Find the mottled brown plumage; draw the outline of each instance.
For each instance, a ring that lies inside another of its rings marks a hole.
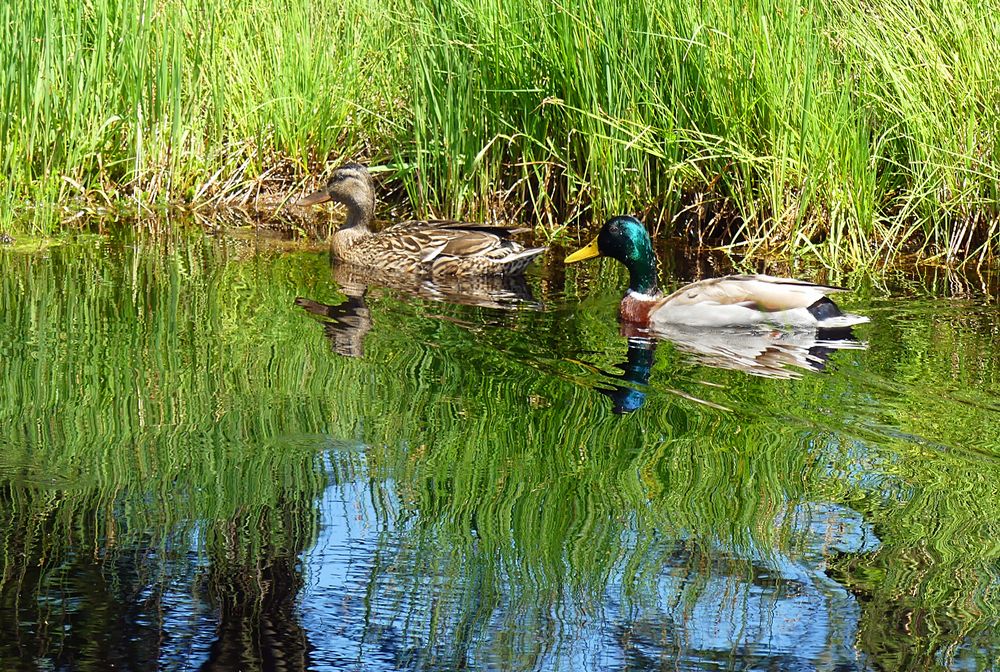
[[[370,228],[374,215],[374,186],[368,170],[360,164],[347,164],[335,170],[326,187],[301,199],[297,205],[306,206],[331,200],[341,203],[347,207],[347,221],[332,235],[331,250],[335,258],[357,265],[400,272],[436,276],[467,276],[510,275],[522,273],[533,259],[545,251],[545,247],[527,249],[508,238],[517,229],[507,226],[441,221],[414,221],[399,223],[374,234]]]

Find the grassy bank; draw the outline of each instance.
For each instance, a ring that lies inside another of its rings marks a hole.
[[[811,255],[832,266],[880,264],[906,252],[953,262],[993,258],[1000,252],[1000,63],[1000,7],[996,0],[971,5],[957,0],[814,1],[644,0],[625,4],[606,0],[561,4],[540,0],[405,0],[390,7],[372,0],[294,2],[277,0],[97,0],[91,3],[50,0],[0,6],[0,228],[48,234],[79,209],[66,203],[139,205],[245,203],[264,193],[289,194],[312,173],[348,157],[392,165],[416,213],[480,218],[503,215],[538,222],[548,233],[614,212],[639,212],[658,229],[749,250]]]

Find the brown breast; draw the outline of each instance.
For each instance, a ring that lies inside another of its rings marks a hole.
[[[644,326],[649,324],[652,311],[659,305],[660,300],[656,299],[642,299],[630,293],[622,299],[619,312],[620,318],[623,322]]]

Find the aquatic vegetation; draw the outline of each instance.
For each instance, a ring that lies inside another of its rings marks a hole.
[[[758,0],[754,2],[667,0],[587,0],[579,3],[406,0],[389,8],[373,0],[287,2],[252,0],[237,7],[221,0],[99,0],[89,3],[49,0],[43,3],[7,3],[0,11],[0,227],[44,233],[74,225],[74,215],[127,202],[143,214],[153,205],[246,203],[262,192],[278,195],[260,202],[270,213],[311,173],[349,157],[390,164],[417,216],[519,219],[552,233],[595,217],[638,211],[660,232],[674,233],[748,252],[811,256],[832,267],[883,265],[910,253],[951,263],[996,257],[1000,230],[997,86],[1000,81],[998,7],[995,0],[981,3],[890,0],[882,3]]]
[[[355,3],[314,3],[252,2],[239,6],[219,0],[199,2],[132,0],[83,3],[55,0],[42,3],[5,5],[0,11],[0,60],[4,94],[0,99],[0,169],[5,226],[20,212],[19,226],[47,232],[79,212],[104,209],[123,199],[141,214],[158,205],[184,202],[204,206],[246,197],[251,190],[287,188],[290,174],[312,158],[338,151],[353,154],[378,138],[387,143],[391,137],[385,129],[397,125],[398,89],[386,75],[386,63],[402,53],[390,19],[366,0]],[[376,64],[371,55],[383,49]]]

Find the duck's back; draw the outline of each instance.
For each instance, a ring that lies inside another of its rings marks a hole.
[[[367,237],[340,254],[342,258],[353,263],[410,273],[446,276],[509,275],[523,272],[533,259],[545,251],[544,247],[528,249],[507,237],[516,230],[512,227],[471,224],[456,222],[403,222]]]
[[[695,326],[715,327],[738,325],[771,324],[785,326],[810,326],[843,327],[867,322],[866,318],[841,312],[827,294],[846,290],[839,287],[824,285],[788,278],[781,278],[765,275],[733,275],[691,283],[681,288],[664,299],[652,315],[654,324],[685,324]]]
[[[844,288],[824,285],[788,278],[782,278],[766,275],[731,275],[718,278],[708,279],[686,285],[667,297],[667,301],[682,305],[690,305],[708,302],[720,304],[740,304],[750,302],[756,304],[759,309],[768,311],[807,307],[829,293],[844,291]]]

